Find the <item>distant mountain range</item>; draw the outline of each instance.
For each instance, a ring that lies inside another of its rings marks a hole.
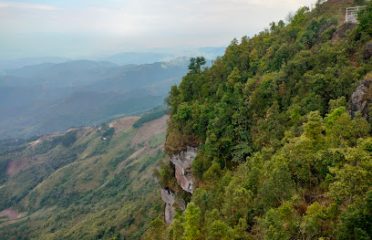
[[[60,63],[68,61],[70,59],[65,58],[55,57],[42,57],[38,58],[26,58],[14,59],[8,60],[10,59],[1,59],[0,62],[0,73],[6,70],[20,68],[26,66],[35,65],[45,63]]]
[[[134,64],[138,65],[145,64],[149,64],[157,62],[165,62],[170,61],[177,58],[184,57],[188,58],[196,56],[203,56],[207,59],[213,59],[224,54],[225,47],[202,47],[204,48],[174,50],[168,49],[159,50],[151,52],[152,51],[144,52],[122,52],[106,56],[94,57],[88,58],[95,61],[111,62],[115,64],[122,65],[127,65]],[[57,57],[36,57],[32,58],[10,59],[0,59],[0,74],[7,70],[21,68],[27,66],[31,66],[46,63],[63,63],[69,61],[73,61],[73,59]]]
[[[186,58],[197,56],[203,56],[207,59],[213,59],[224,54],[225,48],[223,47],[203,47],[205,48],[179,50],[174,52],[169,50],[164,50],[164,52],[125,52],[116,54],[108,57],[102,58],[100,60],[112,62],[120,65],[135,64],[147,64],[157,62],[168,61],[176,58],[183,57],[188,57]]]
[[[58,63],[44,63],[5,71],[0,77],[0,138],[23,138],[55,131],[59,131],[71,127],[97,124],[119,115],[135,114],[162,104],[169,90],[170,86],[179,82],[187,70],[188,58],[179,58],[172,61],[138,65],[120,65],[106,61],[93,61],[83,60]]]
[[[171,54],[162,53],[144,52],[122,52],[124,53],[120,53],[107,57],[108,58],[103,58],[103,60],[112,62],[120,65],[137,64],[146,64],[163,61],[168,60],[175,57]]]

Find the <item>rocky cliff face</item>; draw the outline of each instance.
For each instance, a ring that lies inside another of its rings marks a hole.
[[[372,41],[369,41],[369,42],[365,44],[363,55],[363,56],[365,60],[369,60],[372,56]]]
[[[164,218],[166,223],[169,224],[171,223],[175,215],[176,210],[174,205],[175,201],[175,194],[169,189],[161,189],[161,197],[162,199],[165,203],[165,207]]]
[[[161,189],[161,197],[165,204],[164,219],[166,223],[167,224],[171,224],[173,220],[176,213],[176,209],[178,209],[182,211],[184,211],[186,207],[186,205],[183,199],[178,199],[176,198],[176,194],[169,189],[167,188],[165,189]]]
[[[186,150],[172,156],[170,161],[174,164],[175,168],[175,176],[177,180],[178,183],[184,191],[191,193],[193,193],[195,187],[194,180],[191,169],[193,160],[195,159],[197,153],[197,149],[196,148],[188,147]]]
[[[193,193],[195,186],[194,178],[192,174],[192,163],[195,158],[197,153],[197,149],[192,147],[187,147],[186,150],[180,152],[176,154],[172,155],[170,160],[174,166],[175,177],[178,184],[184,192]],[[167,224],[171,224],[174,218],[177,209],[184,211],[186,207],[185,201],[180,197],[171,189],[167,188],[163,188],[161,191],[161,197],[165,204],[164,215],[164,219]]]
[[[372,117],[372,116],[369,116],[370,109],[372,106],[372,74],[368,74],[366,78],[361,83],[354,92],[351,97],[350,102],[350,113],[353,117],[356,113],[356,112],[360,112],[361,113],[363,117],[367,118]]]

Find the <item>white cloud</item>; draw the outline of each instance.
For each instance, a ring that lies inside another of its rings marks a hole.
[[[107,49],[133,50],[153,48],[215,46],[227,45],[234,37],[239,38],[245,35],[251,36],[267,27],[270,22],[285,19],[289,12],[297,10],[300,6],[313,4],[316,0],[104,0],[69,0],[57,7],[51,5],[7,2],[0,0],[0,34],[3,38],[13,34],[20,34],[34,40],[32,42],[45,42],[49,40],[38,33],[62,34],[73,39],[78,35],[90,36],[85,39],[81,38],[75,41],[62,39],[57,42],[53,39],[56,50],[66,51],[70,48],[79,44],[87,52],[92,51],[101,52]],[[18,50],[26,47],[14,44],[8,39],[9,45]],[[28,48],[32,48],[31,41],[26,42]],[[95,47],[89,47],[93,41]],[[52,51],[50,55],[55,55]]]
[[[91,32],[116,34],[124,36],[159,33],[170,34],[179,32],[184,34],[203,33],[210,31],[218,31],[222,33],[235,32],[239,34],[245,31],[249,34],[268,25],[269,21],[275,21],[285,18],[289,11],[293,11],[302,5],[307,4],[316,0],[186,0],[129,0],[125,1],[115,1],[114,5],[102,2],[83,6],[75,7],[73,3],[63,10],[50,5],[22,3],[0,2],[0,15],[4,21],[0,26],[1,32],[1,25],[5,26],[5,22],[9,23],[13,22],[17,28],[13,31],[31,31],[35,29],[46,31],[69,32]],[[42,10],[47,12],[37,14],[21,12],[16,9]],[[56,13],[47,13],[56,10],[61,10]],[[241,31],[236,32],[237,28]]]

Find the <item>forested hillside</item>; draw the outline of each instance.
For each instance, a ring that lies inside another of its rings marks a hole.
[[[147,228],[151,219],[160,214],[162,204],[153,171],[155,167],[165,156],[163,149],[167,118],[164,114],[157,114],[153,112],[140,117],[125,117],[97,127],[90,127],[70,130],[64,133],[48,135],[28,141],[0,141],[0,239],[111,239],[139,239]]]
[[[372,80],[372,2],[340,0],[319,1],[314,9],[301,8],[286,22],[271,23],[270,28],[251,38],[244,37],[239,41],[234,39],[222,57],[217,59],[210,68],[204,67],[204,58],[194,58],[190,63],[189,72],[178,86],[172,87],[168,100],[171,117],[168,126],[166,149],[171,156],[189,151],[190,147],[196,147],[198,151],[191,170],[196,187],[192,194],[183,191],[179,186],[180,175],[173,163],[161,165],[158,175],[162,187],[188,203],[185,212],[177,205],[178,212],[170,225],[165,224],[161,218],[155,219],[146,233],[145,239],[222,240],[245,239],[372,239],[372,151],[371,122]],[[359,24],[344,23],[345,8],[364,4],[368,6],[359,13]]]

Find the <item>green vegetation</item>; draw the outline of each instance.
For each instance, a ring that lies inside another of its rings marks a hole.
[[[146,123],[153,120],[160,118],[166,114],[166,110],[165,106],[162,106],[155,108],[148,112],[143,114],[140,119],[139,119],[134,123],[133,127],[138,128],[142,126]]]
[[[345,8],[351,5],[345,1],[329,1],[322,4],[318,3],[315,9],[300,8],[287,24],[282,21],[271,24],[270,28],[251,38],[243,37],[241,41],[233,40],[223,57],[217,59],[210,68],[203,68],[202,58],[192,59],[188,73],[179,85],[172,87],[168,101],[170,112],[166,149],[171,154],[184,150],[188,146],[198,146],[198,154],[193,163],[193,173],[199,186],[194,193],[184,213],[178,214],[171,225],[167,226],[156,220],[148,231],[157,233],[158,239],[217,239],[372,239],[371,189],[372,185],[372,156],[371,117],[369,122],[358,113],[352,118],[348,111],[348,100],[362,80],[371,77],[372,63],[370,58],[365,58],[363,52],[372,35],[371,23],[372,3],[360,14],[360,24],[356,27],[344,26],[342,17]],[[171,165],[164,163],[158,173],[161,185],[179,192],[172,179],[174,172]]]
[[[104,124],[96,128],[85,128],[71,130],[63,134],[47,136],[27,142],[7,141],[2,141],[0,148],[0,212],[5,209],[10,209],[17,215],[11,218],[5,217],[0,217],[0,235],[2,240],[12,239],[140,239],[144,232],[150,225],[151,220],[160,214],[162,206],[157,185],[153,175],[154,168],[166,156],[162,149],[165,139],[165,132],[159,132],[149,119],[143,126],[154,130],[146,130],[146,136],[143,135],[144,128],[132,128],[133,119],[131,125],[124,127],[115,128],[108,124]],[[165,117],[160,124],[164,127],[166,123]],[[134,118],[129,118],[122,121],[127,122]]]

